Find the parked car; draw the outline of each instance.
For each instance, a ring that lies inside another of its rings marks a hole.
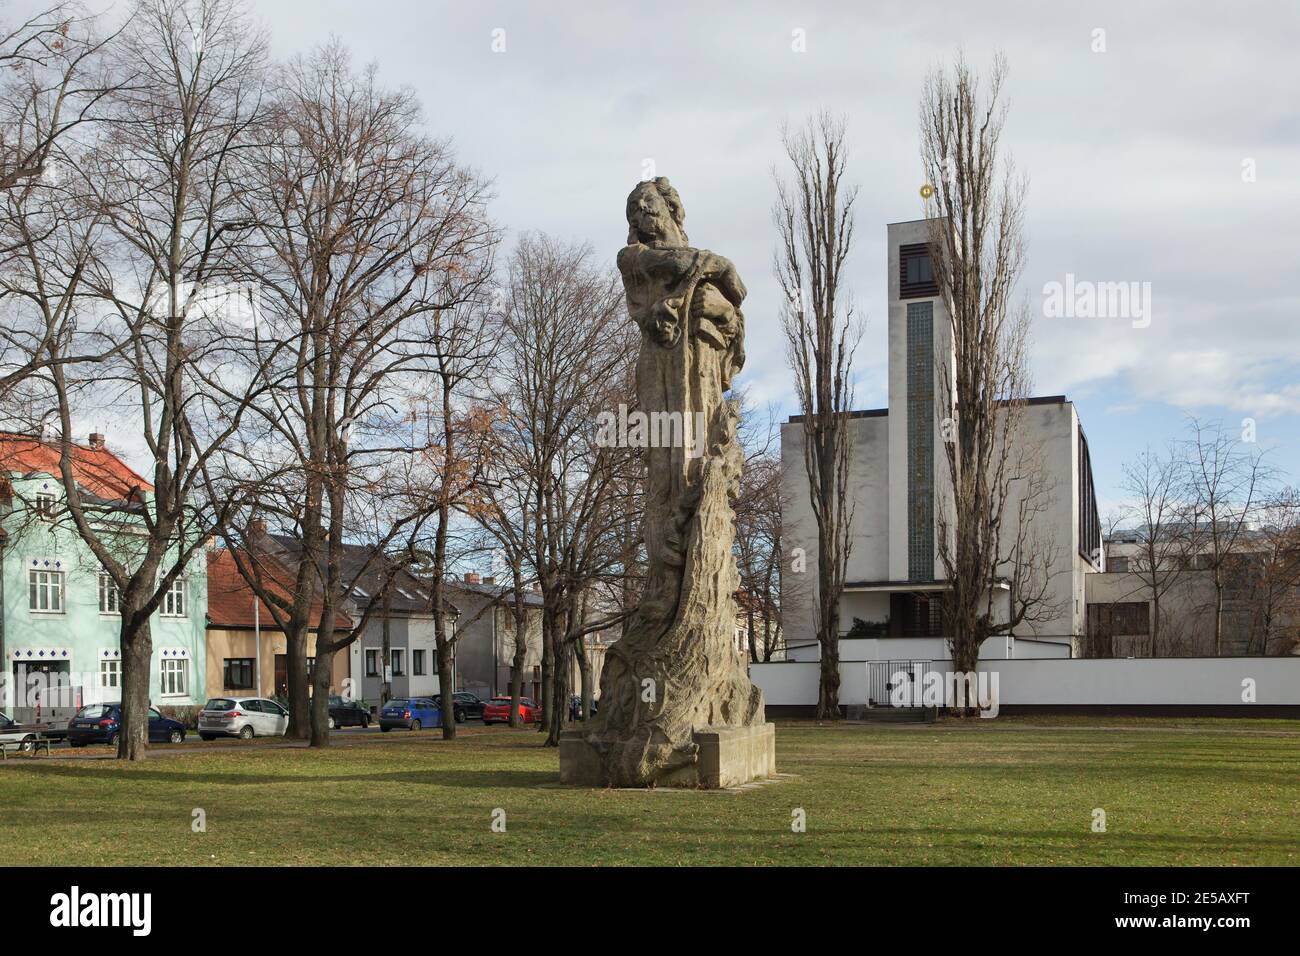
[[[455,692],[453,696],[454,718],[457,723],[462,723],[468,719],[478,719],[482,717],[485,702],[475,694],[468,692]],[[433,697],[435,704],[441,707],[441,695]]]
[[[249,739],[255,736],[282,736],[287,728],[289,715],[287,709],[275,701],[263,698],[223,698],[208,699],[199,715],[198,722],[199,736],[204,740],[212,740],[219,736],[234,736],[244,739]]]
[[[569,715],[571,720],[576,720],[583,717],[582,697],[578,695],[572,695],[570,699],[569,708]],[[593,716],[598,712],[598,699],[592,699],[591,712]]]
[[[328,725],[330,729],[352,726],[368,727],[372,718],[368,709],[360,701],[347,701],[340,697],[331,697],[328,704],[329,720]]]
[[[381,709],[379,721],[381,731],[386,732],[395,728],[417,730],[441,726],[441,710],[434,700],[427,698],[392,699]]]
[[[0,744],[20,743],[22,752],[29,752],[33,749],[37,736],[37,731],[33,728],[26,727],[15,722],[6,714],[0,711]]]
[[[69,722],[67,736],[70,746],[77,747],[98,743],[105,743],[113,747],[117,744],[121,727],[121,703],[102,703],[83,706]],[[149,707],[148,741],[156,742],[183,743],[186,734],[185,725],[179,721],[164,716],[155,707]]]
[[[497,696],[485,705],[482,718],[485,725],[496,723],[508,723],[510,715],[512,698],[508,696]],[[529,698],[520,697],[520,714],[524,723],[540,723],[542,719],[542,707]]]

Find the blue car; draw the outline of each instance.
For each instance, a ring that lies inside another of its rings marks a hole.
[[[418,730],[425,728],[436,728],[441,726],[441,711],[437,704],[430,698],[391,699],[381,710],[379,720],[381,731],[387,732],[395,728]]]
[[[121,705],[116,703],[84,705],[68,724],[67,739],[72,748],[98,743],[114,746],[118,743],[121,720]],[[150,707],[148,737],[149,742],[182,743],[186,732],[182,723],[161,714],[156,708]]]

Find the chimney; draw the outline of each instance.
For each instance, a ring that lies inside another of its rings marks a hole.
[[[267,526],[265,520],[260,518],[254,518],[249,521],[248,528],[248,532],[249,536],[255,538],[264,537],[266,534]]]
[[[485,585],[496,585],[495,577],[491,576],[483,577],[482,582]]]
[[[89,435],[89,445],[91,449],[102,450],[105,446],[105,437],[102,433],[94,432]]]
[[[476,572],[466,572],[464,576],[465,583],[477,585],[481,583],[480,574]]]

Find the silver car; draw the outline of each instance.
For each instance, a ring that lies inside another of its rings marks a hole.
[[[198,732],[202,740],[211,740],[219,736],[232,736],[249,739],[255,736],[281,736],[286,732],[288,721],[288,711],[275,701],[263,698],[235,698],[224,697],[209,699],[198,716]]]
[[[34,748],[37,735],[34,731],[16,723],[5,713],[0,712],[0,744],[19,744],[19,749],[25,752],[29,752]]]

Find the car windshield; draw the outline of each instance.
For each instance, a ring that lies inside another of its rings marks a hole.
[[[386,706],[390,708],[406,708],[410,706],[410,702],[405,699],[397,699],[393,700],[390,700]]]
[[[221,698],[215,698],[207,701],[203,709],[210,711],[223,711],[235,708],[235,701],[231,699]]]

